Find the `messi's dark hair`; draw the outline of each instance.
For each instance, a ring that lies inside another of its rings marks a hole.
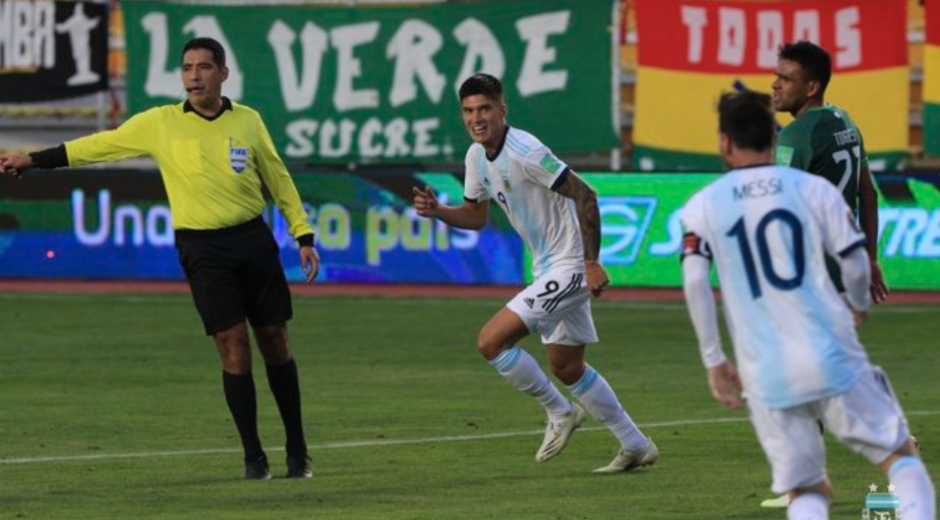
[[[765,151],[773,145],[775,134],[775,126],[774,111],[770,95],[745,89],[739,92],[725,93],[721,95],[718,106],[719,118],[719,130],[728,136],[735,145],[739,148],[757,151]]]

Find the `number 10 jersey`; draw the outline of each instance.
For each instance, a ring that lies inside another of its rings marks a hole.
[[[757,399],[770,408],[785,408],[841,393],[849,388],[867,365],[867,355],[858,340],[850,311],[833,286],[827,271],[823,253],[843,257],[866,243],[840,193],[825,179],[783,166],[761,165],[731,171],[693,196],[681,211],[681,221],[686,232],[682,255],[699,254],[711,260],[717,268],[726,319],[747,398]]]

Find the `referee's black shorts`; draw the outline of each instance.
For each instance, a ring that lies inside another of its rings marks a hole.
[[[175,235],[180,262],[190,286],[193,298],[207,335],[211,335],[225,330],[247,319],[253,327],[259,327],[283,324],[292,317],[291,295],[280,259],[279,249],[270,230],[260,216],[250,221],[233,227],[214,230],[176,230]]]

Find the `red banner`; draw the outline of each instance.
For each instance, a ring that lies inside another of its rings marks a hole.
[[[924,9],[925,31],[926,43],[933,46],[940,46],[940,17],[940,0],[926,0],[924,3]]]
[[[924,150],[926,154],[936,157],[940,157],[940,0],[927,0],[924,4],[924,15],[926,36],[925,40],[923,60],[923,75],[922,92],[924,104],[923,111]]]
[[[778,47],[783,43],[800,40],[813,41],[832,52],[834,72],[859,71],[907,65],[906,40],[896,36],[907,33],[906,0],[828,0],[824,2],[802,0],[774,2],[689,0],[635,0],[639,43],[638,60],[641,66],[706,73],[726,73],[747,74],[768,72],[775,68]]]
[[[807,39],[823,46],[832,56],[834,73],[825,99],[847,110],[863,133],[873,169],[891,168],[908,151],[910,74],[907,53],[907,0],[746,1],[738,0],[636,0],[638,62],[633,137],[635,146],[633,160],[644,169],[693,169],[707,163],[720,168],[713,130],[716,124],[715,103],[721,94],[742,85],[759,91],[770,92],[780,44]],[[781,116],[781,125],[789,122],[788,116]]]

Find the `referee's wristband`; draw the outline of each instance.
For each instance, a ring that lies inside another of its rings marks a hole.
[[[297,237],[296,239],[300,247],[314,247],[314,234],[307,234]]]
[[[69,164],[67,151],[64,143],[57,146],[34,152],[28,154],[32,160],[36,168],[43,169],[52,169],[70,165]]]

